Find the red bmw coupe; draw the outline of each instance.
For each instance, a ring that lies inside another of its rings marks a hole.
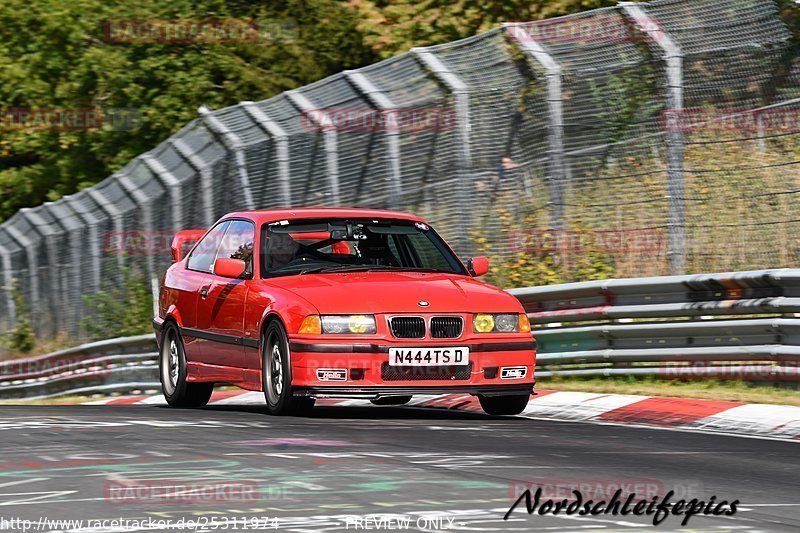
[[[308,412],[317,398],[364,398],[381,405],[404,405],[415,395],[466,393],[478,396],[481,406],[489,414],[517,414],[525,408],[534,385],[535,343],[521,304],[506,292],[474,279],[488,271],[488,259],[479,256],[463,263],[428,223],[413,215],[388,211],[352,209],[296,209],[242,212],[227,214],[200,238],[196,229],[178,233],[173,241],[173,264],[167,271],[161,284],[159,314],[153,321],[160,350],[160,372],[163,394],[172,406],[202,406],[208,402],[215,382],[263,392],[271,414]],[[183,258],[185,243],[198,241]]]

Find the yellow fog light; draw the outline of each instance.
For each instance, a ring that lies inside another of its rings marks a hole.
[[[484,333],[491,332],[494,328],[495,324],[494,319],[492,315],[484,314],[477,314],[473,319],[473,327],[475,332]]]
[[[363,334],[364,333],[374,333],[375,327],[374,317],[363,315],[352,315],[348,324],[349,330],[353,333]]]

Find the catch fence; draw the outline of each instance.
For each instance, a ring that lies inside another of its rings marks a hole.
[[[213,111],[202,107],[198,117],[161,144],[94,187],[34,208],[22,209],[0,226],[0,331],[13,325],[23,302],[40,337],[64,331],[81,338],[91,311],[83,297],[124,284],[133,274],[155,284],[170,261],[167,245],[172,232],[188,228],[206,228],[221,215],[232,210],[294,206],[347,206],[400,209],[424,215],[463,255],[486,254],[504,271],[514,268],[516,258],[542,265],[566,282],[577,276],[620,277],[784,267],[797,264],[800,184],[800,62],[792,37],[771,0],[658,0],[646,3],[626,3],[562,18],[509,24],[457,42],[422,48],[261,101]]]

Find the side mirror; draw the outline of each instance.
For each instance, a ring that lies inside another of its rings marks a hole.
[[[182,260],[186,252],[188,252],[194,244],[202,238],[206,230],[194,229],[179,231],[173,238],[171,244],[171,251],[173,262],[178,262]]]
[[[246,262],[240,259],[228,258],[219,258],[215,260],[214,267],[214,274],[224,277],[231,278],[240,278],[245,273],[246,267]]]
[[[469,272],[474,276],[481,276],[485,274],[489,271],[489,262],[487,257],[483,256],[480,256],[469,259],[467,265]]]

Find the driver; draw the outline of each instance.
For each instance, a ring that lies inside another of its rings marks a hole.
[[[270,263],[268,268],[279,268],[284,266],[291,262],[295,257],[301,246],[288,234],[284,233],[270,233],[269,254]]]

